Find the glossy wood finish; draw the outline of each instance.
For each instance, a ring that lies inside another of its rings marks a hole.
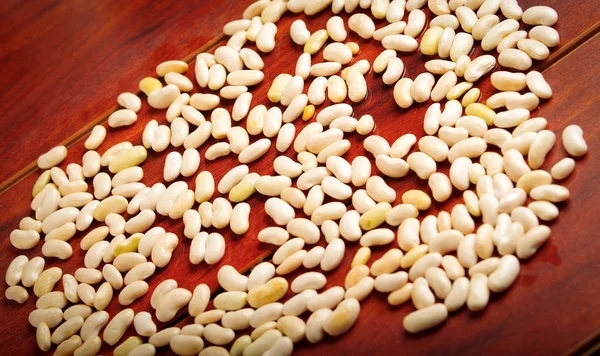
[[[0,137],[3,143],[0,148],[0,155],[13,158],[5,163],[0,173],[0,189],[4,189],[10,177],[30,170],[38,156],[59,143],[71,143],[95,123],[105,118],[116,106],[116,94],[125,91],[138,92],[137,82],[145,76],[156,76],[155,66],[162,61],[172,59],[188,59],[196,51],[208,45],[221,34],[222,26],[231,19],[240,17],[251,0],[233,1],[205,0],[197,2],[175,2],[142,0],[122,2],[117,0],[99,1],[11,1],[0,3],[0,37],[2,42],[0,60],[4,69],[0,81],[3,91],[0,109],[2,113]],[[33,146],[20,155],[13,152],[28,144]]]
[[[387,354],[409,349],[411,353],[439,353],[443,352],[480,354],[489,350],[519,353],[546,353],[554,351],[566,351],[599,328],[598,302],[593,293],[598,289],[597,270],[591,253],[598,245],[594,238],[597,189],[589,188],[597,174],[591,161],[599,144],[593,114],[598,110],[593,90],[582,91],[581,87],[598,88],[598,69],[594,66],[600,41],[596,36],[574,52],[556,63],[547,70],[548,79],[555,91],[555,96],[539,109],[539,115],[548,118],[550,128],[558,134],[567,123],[575,122],[583,127],[590,146],[590,154],[578,162],[575,175],[565,182],[574,195],[558,220],[552,224],[553,234],[550,243],[525,265],[516,285],[503,295],[494,298],[488,309],[479,315],[463,310],[449,320],[446,326],[417,337],[407,335],[402,328],[402,319],[413,307],[407,306],[392,308],[387,305],[384,294],[375,293],[364,303],[358,323],[346,336],[326,341],[315,347],[304,342],[295,348],[301,353],[339,353],[341,349],[353,354]],[[217,266],[191,265],[188,260],[189,242],[183,235],[183,223],[162,218],[158,224],[180,236],[180,242],[169,265],[149,279],[150,293],[132,305],[135,311],[150,310],[149,298],[156,285],[166,278],[175,278],[181,286],[191,290],[199,283],[207,283],[213,292],[218,290],[216,275],[219,265],[230,264],[244,272],[262,260],[268,260],[276,247],[260,244],[255,238],[259,230],[274,224],[261,208],[266,198],[255,195],[248,202],[253,206],[251,230],[243,236],[235,236],[227,230],[221,231],[227,239],[227,254]],[[410,132],[422,136],[422,119],[427,105],[420,105],[404,111],[396,107],[391,96],[391,88],[382,84],[380,76],[369,73],[369,97],[355,109],[355,117],[368,113],[374,116],[377,124],[376,134],[384,136],[391,142],[402,134]],[[15,315],[3,322],[0,350],[31,354],[38,352],[34,343],[34,329],[26,323],[28,313],[35,307],[35,296],[22,306],[3,300],[2,310]],[[287,33],[293,18],[287,14],[279,24],[278,45],[274,52],[265,57],[267,68],[265,82],[252,90],[256,97],[252,104],[267,104],[265,94],[272,79],[280,72],[292,73],[300,49],[291,42]],[[573,10],[554,2],[548,2],[559,11],[562,42],[551,62],[557,61],[562,48],[573,48],[594,30],[598,15],[581,18],[581,11],[591,11],[593,3],[586,2]],[[0,205],[10,207],[10,214],[3,215],[0,233],[7,237],[22,216],[30,215],[29,205],[32,184],[41,172],[35,171],[0,196]],[[136,125],[126,129],[112,130],[99,152],[103,152],[112,145],[126,140],[138,145],[144,125],[153,118],[165,124],[164,111],[154,110],[144,105]],[[143,165],[145,176],[143,182],[149,185],[162,180],[162,168],[167,152],[153,153]],[[84,254],[77,244],[84,234],[79,234],[71,240],[75,251],[74,256],[66,262],[49,261],[47,266],[58,265],[67,273],[73,273],[81,264]],[[212,163],[202,160],[201,169],[208,169],[219,179],[237,163],[235,156],[231,155]],[[328,287],[342,283],[357,244],[348,243],[345,260],[337,270],[329,274]],[[428,191],[427,184],[411,174],[403,179],[389,180],[400,196],[403,191],[417,186]],[[353,34],[349,39],[361,43],[361,52],[354,61],[365,58],[372,61],[381,50],[380,44],[359,40]],[[276,155],[273,146],[265,158],[249,165],[251,170],[264,174],[274,174],[270,165]],[[7,265],[18,253],[5,238],[1,250],[0,276],[5,273]],[[402,57],[407,67],[407,76],[413,78],[422,71],[424,61],[416,55]],[[82,143],[85,137],[70,147],[67,162],[80,162],[84,149]],[[351,134],[352,150],[345,156],[349,160],[357,155],[365,154],[360,136]],[[310,19],[309,28],[315,30],[324,27],[330,12]],[[449,209],[460,200],[456,192],[450,202],[434,206],[429,213]],[[548,163],[553,163],[564,156],[562,148],[556,147]],[[121,308],[114,299],[108,309],[111,317]],[[29,258],[40,254],[41,244],[25,253]],[[489,82],[486,78],[480,85],[484,93],[492,93]],[[384,252],[385,248],[374,249],[373,260]],[[190,189],[194,188],[194,177],[187,179]],[[298,119],[295,124],[298,130],[305,124]],[[112,99],[121,91],[110,89]],[[202,157],[209,144],[205,144],[200,150]],[[17,339],[26,341],[20,345],[11,341]],[[231,109],[231,101],[225,101],[226,109]],[[183,315],[179,317],[166,324],[175,324]],[[323,56],[317,55],[312,61],[320,61]],[[590,25],[586,27],[580,24],[587,20]],[[188,316],[181,325],[191,322]],[[127,335],[135,335],[131,327]],[[285,155],[294,156],[290,149]],[[447,172],[447,165],[439,168]],[[191,70],[187,76],[194,78]],[[105,346],[103,352],[111,349]]]
[[[411,335],[403,330],[401,319],[415,308],[411,305],[392,307],[386,303],[385,295],[375,292],[365,304],[356,326],[345,336],[314,346],[306,344],[298,349],[300,355],[315,352],[332,355],[338,350],[352,350],[356,354],[370,354],[375,346],[370,340],[377,340],[377,354],[391,354],[403,349],[411,354],[456,354],[465,355],[498,354],[557,354],[566,352],[586,337],[595,333],[600,325],[600,302],[597,297],[599,266],[590,259],[593,251],[597,251],[600,247],[597,237],[597,202],[600,197],[600,190],[594,185],[600,176],[593,163],[597,160],[594,147],[600,147],[599,131],[594,119],[600,107],[593,90],[581,90],[585,87],[597,88],[600,84],[597,66],[600,35],[596,36],[544,72],[549,83],[569,83],[565,85],[554,85],[554,96],[532,115],[548,118],[548,126],[557,136],[557,144],[542,168],[548,170],[558,161],[566,156],[560,137],[563,128],[574,122],[582,127],[590,149],[588,155],[579,160],[573,175],[561,183],[571,190],[570,202],[560,205],[561,213],[558,219],[550,224],[552,235],[549,242],[531,259],[521,264],[521,273],[515,284],[506,292],[492,297],[489,305],[482,313],[470,312],[464,308],[453,314],[444,325],[421,335]],[[339,284],[343,281],[343,273],[338,273],[333,282]]]

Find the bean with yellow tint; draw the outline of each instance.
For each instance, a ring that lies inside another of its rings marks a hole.
[[[156,68],[156,72],[158,76],[164,77],[168,73],[172,72],[181,74],[185,73],[188,69],[188,63],[178,60],[170,60],[160,63]]]
[[[462,106],[466,108],[467,107],[472,104],[476,103],[479,99],[481,94],[481,91],[477,88],[473,88],[464,94],[462,101]]]
[[[363,214],[360,219],[360,225],[362,229],[366,231],[371,230],[377,227],[382,224],[385,220],[386,215],[392,208],[390,204],[386,202],[381,202],[376,205]]]
[[[402,195],[402,202],[406,204],[410,204],[414,206],[419,210],[423,211],[428,209],[431,205],[431,198],[424,192],[420,190],[409,190]]]
[[[329,36],[326,29],[322,29],[315,32],[310,36],[308,40],[304,46],[304,52],[313,55],[317,53],[321,49],[328,39]]]
[[[304,109],[302,115],[302,120],[305,121],[311,120],[315,113],[315,106],[313,105],[307,105]]]
[[[140,233],[136,233],[131,236],[126,240],[120,243],[115,247],[114,254],[116,256],[128,252],[137,252],[138,246],[144,234]]]
[[[147,96],[149,95],[156,90],[161,89],[163,86],[161,82],[158,79],[150,77],[145,77],[140,81],[138,86],[140,90],[146,94]]]
[[[286,279],[280,277],[276,277],[260,287],[256,287],[250,290],[247,296],[247,301],[249,305],[255,308],[258,308],[269,303],[276,302],[284,296],[288,289],[288,283]]]
[[[108,165],[109,171],[112,173],[117,173],[127,168],[139,165],[145,161],[147,157],[147,152],[144,146],[135,146],[130,149],[123,152],[118,153],[114,158]]]
[[[483,119],[486,123],[489,126],[493,125],[496,114],[492,109],[483,104],[478,103],[474,103],[467,106],[465,110],[466,115],[470,115],[479,117]]]

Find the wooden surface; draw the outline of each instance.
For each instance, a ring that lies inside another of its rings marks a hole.
[[[158,63],[172,59],[186,59],[198,50],[211,44],[220,35],[224,24],[234,18],[240,17],[251,0],[232,1],[204,0],[191,2],[138,0],[134,1],[105,0],[101,1],[70,1],[60,0],[22,1],[8,0],[0,3],[0,58],[3,68],[0,84],[3,89],[0,107],[1,117],[0,155],[13,158],[4,163],[0,176],[1,188],[11,176],[22,170],[28,171],[38,156],[59,143],[72,142],[88,128],[114,110],[118,93],[125,91],[138,92],[138,81],[146,76],[156,76],[155,68]],[[20,154],[15,154],[24,144],[36,143]],[[19,133],[18,139],[13,138],[13,133]]]
[[[383,294],[375,292],[361,306],[360,318],[354,328],[344,337],[327,339],[316,346],[303,342],[295,346],[298,353],[339,354],[396,354],[401,350],[410,354],[425,353],[480,354],[484,353],[545,354],[565,353],[600,329],[599,275],[600,269],[594,258],[599,246],[596,232],[600,226],[596,218],[600,192],[594,184],[598,175],[595,153],[600,145],[596,120],[599,107],[596,93],[600,83],[598,66],[600,39],[596,34],[600,16],[594,0],[581,1],[575,6],[555,0],[543,2],[558,10],[561,44],[547,61],[535,64],[543,69],[556,94],[532,115],[547,117],[550,127],[558,136],[567,124],[576,123],[583,127],[591,152],[578,162],[574,175],[564,182],[572,194],[571,200],[562,206],[561,217],[551,224],[553,232],[550,242],[535,256],[523,265],[519,279],[509,291],[493,298],[483,313],[472,313],[464,309],[452,315],[444,326],[418,336],[410,336],[402,329],[402,319],[413,306],[389,307]],[[50,98],[44,93],[23,95],[23,90],[5,93],[2,105],[18,115],[3,115],[3,150],[16,146],[23,148],[26,136],[40,144],[28,146],[19,159],[22,163],[5,162],[2,170],[4,186],[12,184],[18,171],[34,160],[38,154],[88,126],[102,113],[112,110],[117,95],[124,90],[135,90],[139,78],[152,73],[154,66],[164,59],[186,58],[214,37],[225,22],[240,16],[244,6],[234,1],[235,6],[215,5],[214,16],[207,16],[208,7],[192,11],[186,7],[170,14],[179,16],[176,21],[148,21],[132,14],[148,11],[148,18],[168,18],[158,4],[133,1],[129,16],[122,15],[121,23],[111,25],[113,36],[127,39],[109,47],[104,36],[84,26],[96,40],[96,46],[78,47],[92,40],[82,33],[80,45],[68,44],[96,65],[81,64],[48,44],[60,36],[45,33],[46,41],[28,36],[27,31],[61,22],[59,16],[77,11],[83,24],[88,24],[102,6],[89,4],[88,14],[80,7],[61,2],[45,7],[29,2],[12,8],[13,17],[24,20],[10,29],[3,20],[0,32],[13,50],[12,71],[2,76],[5,81],[25,62],[43,58],[39,53],[49,53],[55,55],[54,72],[63,76],[46,76],[48,70],[39,68],[35,88],[50,88],[51,92],[69,89],[81,105]],[[220,265],[229,264],[245,272],[262,260],[268,260],[275,248],[256,241],[257,232],[273,223],[263,210],[264,197],[255,195],[248,201],[253,207],[250,232],[238,237],[227,230],[221,231],[227,240],[226,255],[217,266],[191,265],[188,260],[189,242],[183,235],[183,223],[161,218],[158,224],[180,236],[180,242],[169,265],[149,279],[150,292],[131,306],[135,311],[150,310],[149,298],[154,287],[164,279],[175,278],[181,286],[191,290],[199,283],[207,283],[213,292],[217,291],[216,273]],[[355,108],[355,117],[369,113],[376,119],[376,133],[392,142],[400,135],[410,132],[422,137],[422,119],[428,104],[415,106],[409,110],[401,110],[393,103],[391,88],[382,84],[380,76],[369,73],[369,94],[366,100]],[[8,208],[1,218],[0,232],[2,236],[0,275],[4,275],[7,265],[19,252],[11,246],[7,237],[21,217],[30,215],[31,187],[41,172],[37,169],[0,195],[0,205]],[[36,306],[34,296],[24,306],[2,300],[2,314],[7,316],[0,327],[1,354],[36,354],[35,331],[27,322],[27,314]],[[272,79],[281,72],[293,73],[296,59],[302,50],[288,39],[289,26],[295,17],[288,13],[278,24],[277,45],[275,51],[265,57],[265,81],[254,89],[254,104],[267,104],[265,94]],[[135,125],[127,129],[111,130],[106,141],[99,150],[100,154],[114,144],[126,140],[138,145],[144,125],[153,118],[165,124],[164,112],[144,106]],[[143,165],[145,175],[143,182],[149,185],[162,180],[162,168],[167,152],[153,153]],[[84,253],[78,245],[83,233],[71,240],[75,255],[67,262],[48,260],[47,266],[60,266],[66,274],[81,266]],[[346,255],[340,267],[328,275],[328,287],[342,284],[357,243],[347,243]],[[210,170],[217,180],[238,162],[232,155],[209,164],[202,158],[201,170]],[[388,180],[401,196],[401,192],[416,186],[428,191],[427,183],[410,174],[406,178]],[[361,52],[355,59],[374,59],[381,50],[380,43],[363,41],[352,35],[348,38],[361,44]],[[406,76],[413,78],[423,70],[424,58],[414,55],[402,56],[407,68]],[[272,175],[271,163],[276,155],[273,146],[265,158],[250,164],[250,171]],[[85,136],[71,145],[66,163],[81,160]],[[364,154],[361,136],[351,134],[352,150],[344,157],[348,159]],[[307,21],[310,30],[322,29],[331,12],[327,12]],[[548,168],[566,154],[558,143],[543,168]],[[435,205],[428,213],[449,209],[459,200],[456,192],[450,202]],[[22,70],[21,87],[32,88],[30,73]],[[486,98],[492,91],[486,77],[479,85]],[[115,20],[115,3],[97,21],[103,23],[105,16]],[[121,309],[115,298],[107,310],[112,316]],[[74,36],[82,30],[67,28],[63,40]],[[41,244],[25,253],[30,258],[40,254]],[[384,253],[385,248],[376,248],[372,260]],[[0,14],[5,17],[10,7],[3,3]],[[520,1],[524,8],[540,2]],[[199,151],[203,156],[212,140]],[[150,49],[146,35],[155,41]],[[305,124],[299,120],[295,124],[298,130]],[[194,177],[186,181],[194,189]],[[179,323],[181,314],[168,325]],[[226,109],[231,109],[231,101],[225,101]],[[47,16],[62,6],[67,8]],[[312,62],[323,59],[319,53]],[[191,322],[188,316],[180,325]],[[105,346],[102,353],[108,353],[110,348]],[[32,43],[25,47],[25,38]],[[125,42],[132,48],[122,48]]]

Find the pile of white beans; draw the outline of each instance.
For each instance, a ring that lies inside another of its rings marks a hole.
[[[25,217],[9,237],[16,250],[32,250],[44,235],[41,257],[16,256],[6,272],[6,298],[24,304],[31,288],[38,299],[29,317],[40,349],[46,351],[57,344],[56,354],[96,355],[103,342],[116,346],[132,324],[136,333],[115,348],[114,355],[154,355],[157,348],[169,346],[177,355],[291,355],[295,343],[306,339],[312,343],[347,332],[360,314],[360,303],[376,289],[394,306],[412,301],[416,310],[403,319],[405,331],[415,333],[437,326],[465,305],[474,312],[486,308],[492,294],[507,290],[519,276],[520,260],[532,257],[550,237],[550,228],[540,223],[554,220],[560,212],[555,204],[569,199],[569,189],[555,183],[568,177],[576,164],[572,158],[563,158],[548,171],[540,169],[555,143],[555,133],[546,129],[547,119],[529,116],[553,92],[541,73],[528,70],[535,60],[544,60],[559,42],[556,11],[539,5],[523,11],[516,0],[260,0],[247,7],[242,19],[229,22],[222,31],[230,37],[226,45],[197,56],[194,67],[196,83],[219,94],[188,94],[196,86],[184,74],[189,64],[175,60],[159,64],[155,71],[163,79],[145,78],[138,84],[153,109],[166,109],[167,124],[148,121],[138,147],[123,141],[98,154],[108,130],[96,125],[85,142],[82,164],[69,163],[64,171],[57,166],[68,156],[65,146],[56,147],[39,157],[38,165],[43,171],[33,188],[32,217]],[[212,227],[242,235],[249,230],[251,206],[244,201],[256,193],[269,197],[264,207],[274,225],[262,229],[256,238],[262,243],[279,246],[269,262],[260,263],[246,276],[227,264],[218,269],[218,281],[223,290],[213,299],[206,283],[188,291],[171,278],[160,282],[151,295],[152,310],[136,313],[128,308],[111,317],[105,310],[116,293],[120,305],[129,306],[149,291],[147,279],[169,264],[180,237],[153,225],[158,215],[184,221],[184,235],[191,240],[189,259],[192,264],[217,265],[226,253],[227,241],[221,233],[201,231]],[[402,109],[431,100],[423,121],[424,138],[406,132],[390,144],[385,138],[372,134],[376,120],[368,114],[354,119],[352,104],[365,100],[371,63],[365,58],[347,66],[359,52],[357,43],[347,42],[347,27],[362,38],[380,41],[384,49],[372,64]],[[294,74],[281,73],[272,82],[267,96],[274,106],[252,105],[253,95],[248,89],[264,81],[262,54],[244,46],[249,40],[263,53],[274,51],[278,20],[287,12],[313,15],[325,10],[353,12],[359,8],[367,10],[350,16],[346,25],[340,16],[330,17],[325,28],[311,33],[302,19],[294,21],[289,31],[301,51]],[[198,149],[212,137],[217,140],[204,154],[208,162],[233,153],[240,161],[217,184],[207,165],[196,177],[194,190],[182,178],[197,174],[201,159]],[[184,153],[169,152],[164,163],[164,183],[144,186],[142,165],[150,150],[161,152],[171,147],[185,147]],[[107,118],[111,129],[134,124],[143,101],[133,93],[122,93],[117,100],[121,107]],[[68,240],[86,230],[79,247],[86,252],[83,265],[72,276],[55,267],[45,269],[45,258],[69,259],[74,252]],[[562,131],[564,151],[575,158],[585,155],[588,149],[581,128],[573,124]],[[326,273],[340,267],[348,245],[359,243],[343,285],[320,291],[327,283]],[[272,162],[276,176],[262,176],[246,166],[269,152],[273,140],[279,153],[295,150],[295,159],[280,155]],[[404,192],[396,206],[397,192],[387,183],[411,174],[428,182],[430,192],[415,189]],[[399,54],[419,51],[428,58],[425,72],[408,79]],[[355,132],[367,136],[362,143],[371,157],[359,156],[349,162],[343,157],[352,145],[346,137]],[[498,66],[510,69],[492,72],[490,81],[497,92],[482,102],[476,82]],[[446,202],[457,189],[464,199],[449,211],[426,215],[433,202]],[[194,319],[195,324],[158,330],[153,318],[163,323],[177,321],[185,309]],[[310,120],[327,98],[330,102],[296,136],[294,120]],[[381,258],[368,265],[373,245],[390,247]],[[485,52],[498,51],[498,59],[488,54],[470,58],[476,40]],[[231,113],[220,106],[221,98],[236,100]],[[387,20],[390,24],[377,30],[371,17]],[[437,171],[438,163],[449,161],[449,175]],[[306,270],[289,283],[284,276],[302,268]],[[322,50],[324,62],[312,64],[312,56]],[[426,6],[433,15],[427,29]],[[63,291],[53,290],[62,277]],[[94,221],[105,223],[87,232]],[[303,93],[306,80],[311,80],[307,94]],[[316,246],[324,235],[326,247]],[[294,296],[284,301],[289,288]],[[520,31],[520,20],[529,27]],[[374,161],[378,174],[371,174]],[[245,127],[234,124],[245,119]]]

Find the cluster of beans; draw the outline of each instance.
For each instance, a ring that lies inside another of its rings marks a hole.
[[[123,141],[98,154],[108,130],[96,125],[86,141],[82,164],[70,163],[64,172],[58,165],[68,156],[66,147],[56,147],[39,157],[38,165],[43,171],[33,188],[32,217],[25,217],[9,237],[16,250],[32,250],[44,236],[41,257],[17,256],[8,267],[6,298],[24,304],[31,288],[38,299],[29,317],[41,351],[57,345],[56,354],[96,355],[103,343],[117,345],[132,323],[137,333],[115,348],[114,355],[153,355],[157,348],[168,346],[178,355],[289,355],[299,341],[320,342],[326,335],[338,336],[351,329],[360,314],[360,303],[374,291],[387,294],[391,306],[412,301],[416,310],[404,318],[403,327],[412,334],[437,326],[462,307],[478,312],[486,307],[491,294],[508,290],[520,273],[520,260],[531,258],[550,236],[550,227],[541,223],[555,219],[559,212],[556,204],[569,199],[569,189],[555,183],[570,176],[576,161],[566,156],[547,172],[541,168],[556,139],[545,118],[529,116],[553,92],[541,73],[529,70],[535,61],[546,59],[559,40],[556,11],[543,5],[522,10],[516,0],[259,0],[248,7],[240,20],[229,22],[222,31],[230,37],[226,45],[198,55],[194,66],[196,84],[185,76],[189,64],[176,60],[162,62],[155,70],[162,80],[146,77],[138,84],[153,109],[166,109],[166,124],[148,121],[138,146]],[[190,238],[189,259],[192,264],[218,265],[228,249],[224,235],[204,229],[229,229],[238,236],[246,233],[250,227],[251,206],[245,201],[255,193],[268,197],[263,208],[274,224],[256,234],[259,242],[279,246],[270,261],[257,264],[247,276],[227,264],[218,269],[218,281],[223,290],[211,301],[211,289],[204,283],[189,291],[172,279],[163,280],[153,291],[150,302],[159,323],[173,321],[184,308],[194,318],[194,324],[157,330],[152,313],[125,308],[111,318],[105,310],[115,294],[121,306],[129,306],[149,291],[147,279],[169,264],[180,237],[154,225],[156,218],[183,219],[185,237]],[[396,104],[403,109],[432,100],[423,119],[424,138],[403,132],[393,143],[373,133],[376,121],[370,114],[355,118],[353,105],[367,98],[367,80],[371,67],[391,89]],[[250,88],[264,81],[262,54],[275,50],[276,24],[285,13],[354,12],[359,7],[368,11],[352,14],[346,24],[340,16],[331,16],[324,28],[311,33],[303,20],[296,20],[289,29],[292,41],[303,48],[293,74],[281,73],[272,81],[267,96],[273,106],[254,105]],[[69,240],[95,222],[103,223],[83,236],[84,265],[71,276],[57,267],[45,269],[45,258],[69,259],[74,254]],[[123,93],[116,99],[121,107],[107,118],[110,129],[135,124],[143,102],[137,94]],[[164,184],[144,185],[142,165],[151,151],[160,152],[184,146],[185,152],[170,151],[164,163]],[[208,164],[199,172],[201,158],[198,149],[212,138],[216,140],[204,153],[207,162],[235,153],[239,162],[216,183]],[[361,51],[357,43],[347,41],[346,25],[361,38],[377,40],[385,48],[372,64],[364,58],[349,65]],[[581,128],[573,124],[565,128],[561,137],[566,152],[575,158],[588,151]],[[273,162],[274,176],[251,173],[248,165],[267,154],[274,139],[277,152],[295,151],[295,159],[280,154]],[[360,244],[342,286],[325,287],[328,273],[340,267],[348,245]],[[401,193],[401,203],[394,205],[399,193],[387,184],[410,174],[428,182],[430,193],[415,188]],[[414,80],[406,77],[402,54],[418,51],[429,59]],[[436,215],[426,213],[434,202],[446,202],[455,190],[462,192],[462,202]],[[362,144],[368,155],[345,160],[352,143],[346,138],[355,132],[366,137]],[[476,83],[488,73],[497,92],[483,101]],[[389,246],[386,253],[368,266],[372,247]],[[470,58],[477,40],[484,52],[498,52]],[[235,100],[231,113],[221,106],[221,98]],[[311,120],[316,117],[296,134],[295,120]],[[449,175],[438,171],[438,163],[450,162]],[[289,282],[284,276],[302,268],[307,269]],[[372,18],[388,20],[389,25],[377,29]],[[215,92],[189,94],[197,85]],[[313,63],[313,56],[322,50],[323,62]],[[196,175],[194,189],[183,179]],[[54,291],[54,285],[62,278],[63,291]],[[426,6],[433,15],[427,27]],[[253,41],[259,52],[244,46]],[[282,302],[289,289],[295,295]],[[326,247],[316,245],[324,236]],[[520,20],[530,28],[522,31]]]

